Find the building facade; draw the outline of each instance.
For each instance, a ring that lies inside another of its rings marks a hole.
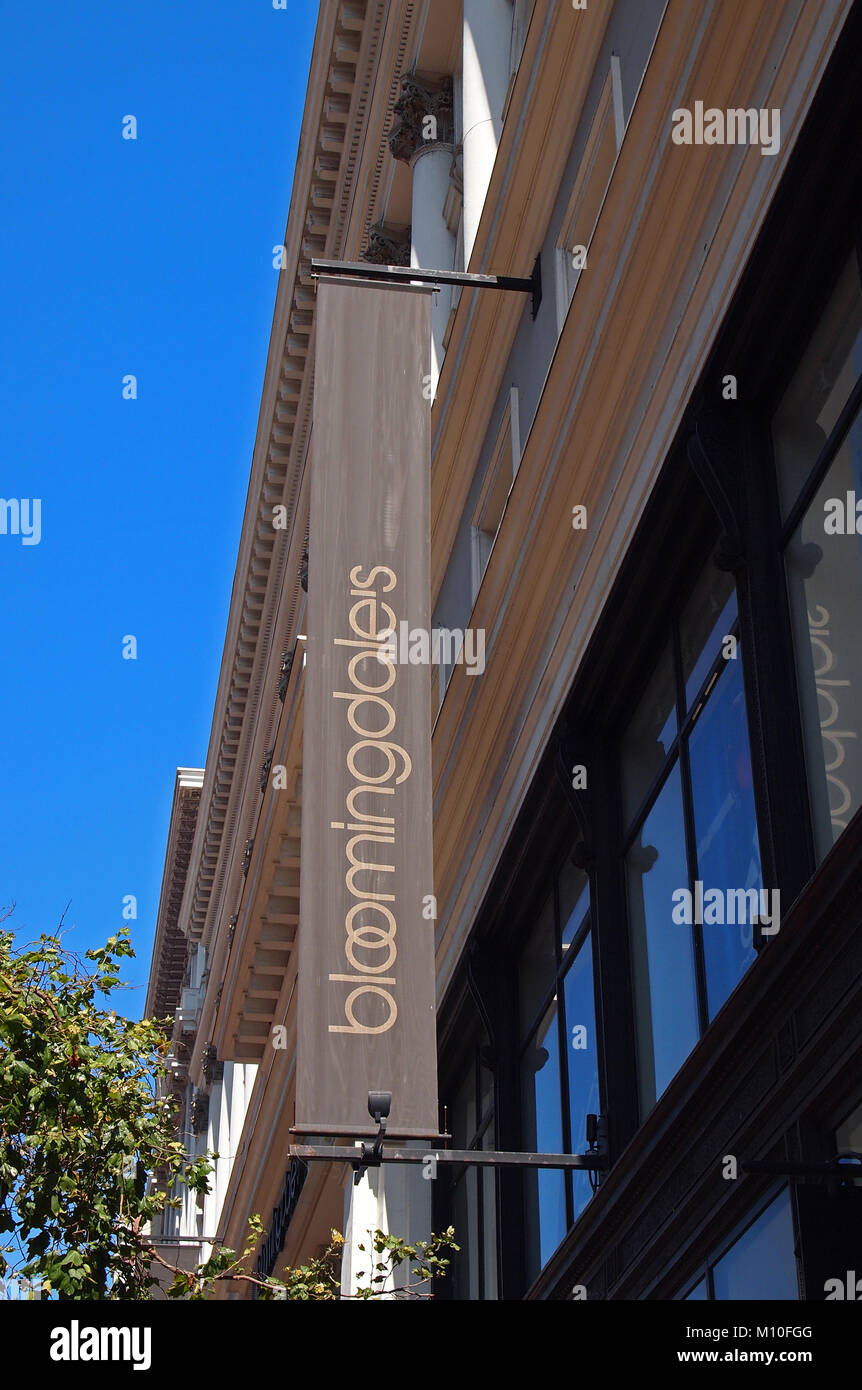
[[[453,1223],[462,1249],[438,1296],[462,1299],[823,1298],[828,1281],[850,1269],[862,1235],[858,1189],[814,1171],[840,1154],[862,1151],[862,656],[862,279],[860,125],[862,6],[849,0],[586,0],[321,0],[223,663],[190,851],[180,854],[173,821],[149,999],[178,1008],[173,1054],[188,1144],[220,1152],[214,1192],[163,1236],[238,1246],[253,1212],[269,1226],[261,1273],[318,1252],[333,1226],[382,1224],[407,1237]],[[584,1152],[589,1115],[608,1165],[602,1174],[440,1164],[433,1179],[389,1165],[354,1190],[349,1165],[291,1160],[296,1041],[296,961],[302,840],[303,639],[306,596],[316,257],[526,277],[539,268],[540,296],[445,286],[435,294],[428,382],[431,405],[431,608],[435,627],[481,634],[482,665],[444,658],[430,666],[440,1121],[457,1149]]]

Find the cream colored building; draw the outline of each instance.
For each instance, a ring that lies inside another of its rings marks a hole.
[[[399,1235],[453,1220],[465,1249],[443,1297],[647,1297],[722,1297],[722,1272],[767,1236],[772,1252],[809,1246],[812,1215],[778,1176],[718,1181],[720,1158],[831,1157],[832,1134],[855,1135],[861,1099],[840,1064],[859,1054],[857,975],[834,976],[857,875],[862,774],[848,752],[845,807],[823,817],[807,630],[798,626],[792,536],[830,466],[858,475],[847,432],[862,363],[852,349],[860,289],[852,257],[859,178],[841,150],[855,128],[860,15],[852,0],[449,0],[321,0],[240,546],[205,771],[177,786],[149,996],[178,1008],[173,1048],[188,1144],[220,1151],[213,1195],[163,1234],[240,1245],[249,1216],[281,1207],[277,1269],[316,1252],[344,1219],[353,1184],[347,1164],[312,1163],[303,1184],[291,1169],[302,820],[303,651],[315,317],[314,257],[530,277],[538,257],[543,296],[442,287],[433,306],[431,603],[434,625],[485,632],[485,673],[432,667],[435,897],[440,1099],[459,1147],[583,1151],[586,1113],[606,1120],[610,1169],[594,1196],[583,1179],[472,1170],[432,1182],[386,1167],[389,1221]],[[670,892],[712,874],[722,890],[779,889],[785,907],[780,933],[766,944],[670,925]],[[766,151],[758,123],[738,122],[740,140],[677,144],[673,112],[780,112],[780,141]],[[837,557],[828,603],[852,631],[856,558],[817,535],[822,554]],[[860,722],[853,656],[844,655],[842,720],[854,738]],[[194,795],[194,834],[188,855],[178,848],[183,806]],[[358,1224],[383,1211],[366,1183]],[[720,658],[722,636],[733,637],[742,660]],[[180,931],[188,977],[175,981]],[[812,1297],[812,1255],[797,1285]]]

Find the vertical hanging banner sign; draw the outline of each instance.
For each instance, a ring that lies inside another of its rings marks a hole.
[[[436,1136],[439,1132],[437,1095],[431,786],[431,688],[428,666],[399,663],[401,624],[428,632],[430,623],[430,403],[426,398],[431,342],[430,287],[384,285],[322,276],[318,279],[307,602],[298,996],[296,1131],[306,1134],[367,1136],[377,1132],[366,1107],[370,1090],[393,1093],[387,1133],[400,1138]]]

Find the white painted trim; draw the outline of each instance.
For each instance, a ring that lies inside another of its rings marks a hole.
[[[490,557],[520,460],[520,438],[518,388],[511,385],[494,445],[491,452],[471,521],[471,576],[472,582],[471,607],[475,604],[483,576]],[[490,515],[491,505],[497,495],[501,480],[507,481],[506,494],[498,515]]]
[[[618,56],[612,53],[609,71],[600,93],[558,236],[555,261],[555,280],[558,335],[561,334],[581,271],[572,266],[571,261],[574,245],[583,245],[587,250],[587,265],[592,236],[616,162],[622,138],[622,94]],[[612,119],[614,123],[614,143],[613,156],[605,177],[602,170],[608,157],[609,126]],[[594,213],[588,212],[595,202]]]
[[[519,388],[515,385],[511,385],[509,395],[509,412],[511,432],[512,464],[512,479],[516,476],[520,463],[522,450],[521,445],[520,417],[519,412]]]
[[[614,121],[616,144],[617,152],[621,147],[626,125],[624,114],[620,59],[616,53],[611,53],[610,66]]]

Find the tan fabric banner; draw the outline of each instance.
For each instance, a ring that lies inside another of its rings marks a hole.
[[[393,1098],[387,1132],[400,1138],[438,1134],[436,1059],[429,667],[393,661],[390,634],[404,619],[414,628],[429,629],[430,511],[430,403],[426,398],[430,351],[430,289],[321,278],[317,294],[304,723],[296,1129],[304,1133],[366,1136],[376,1131],[367,1109],[368,1091],[391,1091]]]

